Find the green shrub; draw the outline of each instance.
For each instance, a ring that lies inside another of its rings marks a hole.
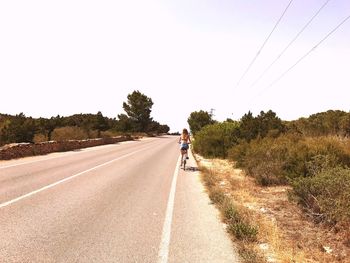
[[[231,160],[237,161],[237,165],[245,169],[248,175],[254,176],[261,185],[284,184],[295,178],[311,176],[329,167],[334,167],[339,165],[346,166],[350,166],[350,154],[346,147],[345,143],[336,138],[332,137],[304,138],[300,136],[291,134],[281,136],[277,138],[267,138],[253,140],[249,143],[244,142],[234,147],[230,150],[228,155]]]
[[[257,240],[258,228],[255,226],[251,225],[250,220],[243,214],[238,212],[238,211],[234,205],[230,200],[226,199],[222,204],[221,210],[222,210],[225,220],[228,225],[228,231],[236,237],[237,239],[247,241],[253,242]]]
[[[295,179],[292,183],[294,195],[298,202],[304,206],[318,221],[326,221],[332,224],[340,223],[349,224],[350,222],[350,168],[335,167],[337,168],[330,168],[326,169],[312,177],[300,178]]]
[[[228,229],[237,239],[242,240],[249,241],[253,242],[257,240],[257,237],[258,231],[257,227],[251,225],[240,221],[241,222],[237,222],[231,223],[228,225]]]
[[[225,122],[221,123],[217,123],[210,125],[208,125],[203,128],[196,134],[195,139],[193,143],[194,150],[200,154],[206,157],[213,158],[218,157],[222,158],[226,158],[228,150],[234,145],[237,144],[238,124],[235,122]]]
[[[297,157],[300,153],[299,149],[294,150],[296,138],[290,138],[286,136],[282,136],[278,138],[267,137],[263,139],[257,139],[253,140],[249,143],[245,142],[233,147],[229,152],[229,158],[232,160],[237,161],[237,165],[245,169],[248,175],[255,177],[259,183],[263,185],[280,184],[286,183],[288,178],[287,174],[292,175],[295,170],[300,170],[301,168],[296,166],[300,165],[299,159],[303,160],[304,156]]]
[[[305,140],[305,144],[309,147],[311,152],[312,152],[312,156],[320,155],[329,156],[328,162],[332,168],[338,164],[350,165],[350,155],[349,140],[343,139],[336,137],[307,137]]]
[[[244,167],[245,165],[246,156],[248,153],[250,147],[250,143],[246,142],[248,141],[241,140],[243,141],[239,141],[239,143],[230,149],[228,151],[228,158],[235,161],[237,166],[240,167]]]

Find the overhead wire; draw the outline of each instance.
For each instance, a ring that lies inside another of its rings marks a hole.
[[[284,16],[287,11],[294,0],[290,0],[287,6],[278,20],[274,26],[272,30],[265,40],[264,41],[262,45],[253,59],[250,63],[247,68],[243,74],[240,78],[236,86],[236,89],[240,84],[241,82],[252,66],[253,65],[260,54],[262,50],[273,33]]]
[[[313,47],[301,57],[290,67],[284,72],[282,74],[263,90],[262,90],[260,94],[261,94],[274,85],[280,80],[287,74],[297,65],[303,60],[313,51],[319,46],[328,38],[337,30],[348,20],[350,19],[350,15],[344,19],[332,30],[324,37]]]
[[[252,84],[250,87],[251,88],[255,86],[271,68],[282,56],[289,48],[298,38],[305,30],[311,23],[319,14],[326,5],[328,4],[330,0],[327,0],[318,10],[305,25],[296,35],[287,45],[282,51],[273,61],[262,73]]]

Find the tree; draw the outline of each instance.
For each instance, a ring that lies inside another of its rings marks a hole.
[[[64,118],[63,125],[64,126],[69,126],[73,127],[75,126],[83,129],[86,134],[86,138],[90,138],[94,135],[91,132],[94,130],[98,130],[97,125],[98,127],[97,120],[97,119],[103,117],[101,112],[99,117],[95,114],[85,114],[79,113],[81,114],[75,114],[71,116]]]
[[[196,111],[191,113],[187,121],[188,121],[189,126],[192,133],[194,135],[201,130],[204,126],[215,123],[215,122],[212,118],[211,114],[208,113],[208,112],[201,110],[200,111]]]
[[[116,122],[115,129],[116,131],[125,132],[129,132],[133,130],[134,130],[133,125],[134,124],[130,118],[125,114],[119,114],[118,117],[118,121]]]
[[[56,117],[52,117],[49,119],[44,118],[40,118],[36,120],[36,124],[37,128],[36,127],[37,132],[38,132],[46,136],[47,141],[51,141],[51,136],[54,129],[61,126],[61,118],[58,114]]]
[[[6,138],[6,130],[10,123],[11,123],[9,115],[1,114],[0,115],[0,146],[1,146],[7,143]]]
[[[169,132],[170,128],[168,125],[163,125],[165,124],[161,125],[160,126],[158,132],[160,133],[164,133],[164,134]]]
[[[152,121],[149,126],[148,128],[148,132],[156,133],[157,134],[161,134],[168,133],[170,129],[168,125],[162,125],[158,122],[156,121]]]
[[[95,129],[98,131],[98,137],[101,137],[101,131],[105,131],[109,128],[108,125],[108,119],[105,118],[99,110],[95,118],[95,123],[93,127]]]
[[[253,115],[250,111],[241,118],[240,133],[240,137],[245,140],[249,142],[253,139],[257,138],[258,136],[261,138],[268,136],[274,136],[274,137],[279,135],[286,130],[286,129],[281,119],[277,117],[276,113],[270,110],[267,112],[261,111],[257,117],[253,117]]]
[[[277,136],[281,133],[285,131],[285,128],[282,121],[279,117],[277,117],[276,113],[271,110],[270,110],[265,113],[264,111],[261,111],[259,115],[256,118],[257,123],[258,127],[258,131],[261,138],[265,137],[268,135],[273,135]]]
[[[349,113],[341,119],[341,125],[342,131],[344,136],[350,136],[350,113]]]
[[[3,127],[1,136],[1,140],[5,143],[12,143],[29,142],[33,142],[33,140],[35,132],[35,124],[34,120],[30,117],[31,118],[27,118],[23,113],[19,113],[21,114],[15,116],[11,118],[5,127]]]
[[[311,136],[334,135],[343,135],[347,133],[344,129],[344,122],[349,114],[343,111],[337,110],[328,110],[330,111],[318,113],[310,115],[308,118],[301,118],[297,120],[292,122],[297,128],[300,131],[307,136]]]
[[[160,128],[160,123],[156,121],[150,121],[152,122],[148,125],[147,130],[148,132],[153,133],[158,133],[158,132]]]
[[[240,127],[240,133],[241,138],[242,138],[249,142],[253,139],[257,137],[258,133],[258,127],[254,117],[253,116],[252,112],[249,111],[248,113],[243,115],[240,121],[241,122]]]
[[[152,123],[152,119],[150,116],[153,103],[152,99],[138,91],[135,91],[127,96],[127,102],[123,102],[123,108],[133,124],[134,131],[139,132],[147,132],[148,127]]]

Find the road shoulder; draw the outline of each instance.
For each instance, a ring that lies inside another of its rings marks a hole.
[[[224,224],[221,222],[219,212],[211,202],[205,189],[201,181],[201,176],[196,163],[192,154],[190,154],[190,158],[188,162],[188,168],[185,172],[181,169],[179,174],[176,191],[170,247],[169,258],[169,262],[216,262],[220,263],[231,262],[239,262],[237,254],[228,234],[226,233]]]

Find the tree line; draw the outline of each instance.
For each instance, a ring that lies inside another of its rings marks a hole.
[[[232,129],[228,129],[234,133],[236,140],[244,140],[248,142],[257,138],[263,138],[267,136],[272,137],[278,137],[279,135],[288,133],[299,134],[305,136],[333,136],[350,137],[350,112],[348,112],[337,110],[331,110],[324,112],[313,114],[306,118],[304,117],[291,121],[284,121],[279,118],[276,113],[271,110],[266,112],[262,111],[255,117],[250,111],[242,116],[240,120],[236,121],[228,119],[220,124],[223,128],[221,129],[227,134],[227,130],[225,131],[225,125],[229,125],[231,128],[235,127],[234,132]],[[206,111],[201,110],[199,111],[192,112],[188,118],[188,123],[191,131],[194,136],[204,128],[209,129],[215,129],[215,123],[217,126],[219,122],[213,119],[210,113]]]
[[[118,115],[117,118],[111,118],[104,116],[100,111],[95,114],[75,114],[71,116],[65,117],[59,115],[49,118],[36,118],[28,117],[23,113],[15,115],[4,114],[0,114],[0,145],[11,143],[28,142],[34,142],[36,138],[40,138],[40,141],[50,141],[54,137],[58,138],[71,139],[82,138],[80,139],[95,138],[105,136],[111,136],[123,133],[137,133],[160,134],[169,133],[169,126],[155,121],[151,116],[153,103],[152,99],[143,94],[139,91],[134,91],[127,96],[127,100],[123,104],[124,113]],[[58,133],[65,134],[63,137],[57,135]],[[77,133],[81,134],[77,138]]]

